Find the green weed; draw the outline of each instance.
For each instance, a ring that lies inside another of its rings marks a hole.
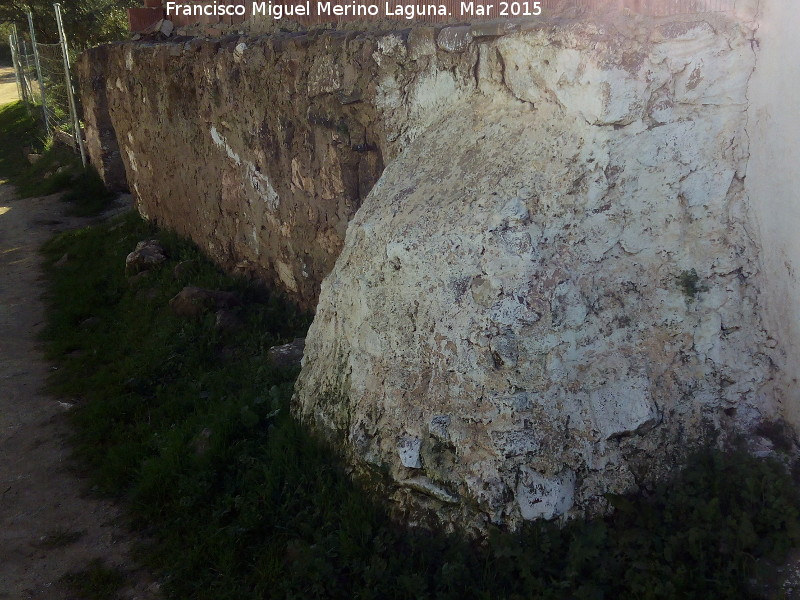
[[[62,579],[74,594],[78,596],[83,600],[112,600],[117,597],[117,592],[125,583],[125,576],[119,569],[107,567],[101,559],[94,559],[89,564],[86,569],[65,575]]]
[[[71,213],[80,216],[93,216],[103,211],[114,195],[106,190],[94,168],[84,169],[79,158],[72,150],[48,141],[38,122],[30,115],[22,101],[0,107],[0,174],[15,186],[17,194],[22,197],[42,196],[65,191],[63,199],[71,203]],[[31,165],[24,150],[41,155],[39,159]]]
[[[29,147],[35,151],[40,151],[44,146],[44,133],[37,130],[36,122],[32,119],[23,102],[16,102],[0,106],[0,176],[8,178],[27,169],[29,164],[23,151],[23,147]]]
[[[708,291],[708,287],[700,282],[699,276],[695,269],[682,271],[676,278],[678,286],[686,297],[688,302],[693,302],[696,298],[698,293]]]
[[[611,518],[574,521],[563,527],[536,522],[513,534],[496,531],[482,544],[458,536],[405,527],[392,522],[365,482],[352,481],[333,449],[309,434],[290,416],[289,403],[296,372],[276,369],[266,361],[267,348],[302,334],[310,321],[260,286],[223,275],[191,245],[130,215],[109,224],[63,234],[44,246],[50,280],[48,325],[45,333],[49,357],[60,364],[50,383],[53,392],[81,400],[73,411],[77,452],[89,466],[98,489],[127,501],[134,524],[155,541],[145,549],[146,561],[160,572],[167,597],[179,599],[318,598],[345,599],[668,599],[753,597],[748,584],[758,560],[776,559],[800,541],[797,493],[780,464],[744,455],[705,451],[694,456],[681,474],[642,497],[609,496],[616,509]],[[188,284],[236,292],[244,300],[239,315],[246,325],[234,334],[216,330],[213,315],[197,320],[178,319],[169,309],[167,300]],[[124,258],[137,241],[158,237],[167,250],[169,261],[133,285],[124,276]],[[175,275],[174,265],[187,260],[191,266]]]

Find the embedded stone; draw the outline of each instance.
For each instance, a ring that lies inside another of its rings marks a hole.
[[[431,27],[415,27],[409,32],[407,42],[407,50],[409,58],[413,60],[418,60],[425,57],[435,55],[437,47],[436,42],[436,31]]]
[[[472,37],[476,39],[497,37],[511,33],[519,29],[519,25],[513,21],[505,20],[500,20],[486,21],[474,24],[470,28],[470,33]]]
[[[522,467],[520,471],[520,478],[516,491],[516,496],[522,518],[526,520],[544,519],[549,520],[564,514],[573,506],[576,480],[575,473],[570,470],[566,470],[554,477],[546,477],[526,467]]]
[[[455,26],[442,29],[437,37],[437,43],[438,47],[447,52],[460,52],[467,48],[472,41],[471,26]]]
[[[643,377],[636,377],[626,380],[613,382],[597,390],[592,391],[589,396],[596,425],[603,439],[607,439],[637,433],[641,433],[653,427],[658,422],[658,414],[651,397],[648,380]]]
[[[459,501],[458,497],[448,491],[442,486],[438,485],[428,478],[423,476],[417,476],[401,482],[401,486],[406,487],[417,492],[427,495],[445,503],[454,504]]]
[[[406,435],[400,438],[397,449],[400,460],[403,465],[408,468],[418,469],[422,467],[420,456],[421,440],[416,437]]]
[[[300,366],[304,354],[305,342],[305,338],[297,338],[289,343],[269,348],[268,353],[268,357],[271,362],[277,366],[284,367],[295,367]]]

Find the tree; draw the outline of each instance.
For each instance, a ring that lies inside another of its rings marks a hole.
[[[71,47],[79,51],[104,42],[122,39],[127,34],[127,8],[141,5],[140,0],[60,0],[65,31]],[[21,34],[28,31],[27,11],[32,10],[37,42],[44,43],[58,43],[58,36],[52,0],[0,0],[0,23],[15,23]]]

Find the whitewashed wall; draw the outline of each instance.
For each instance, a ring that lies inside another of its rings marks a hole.
[[[761,0],[758,6],[757,30],[753,47],[757,57],[756,67],[750,82],[748,95],[750,103],[747,128],[750,140],[750,157],[747,170],[746,185],[758,237],[761,241],[762,283],[764,319],[768,329],[776,339],[780,353],[776,358],[780,372],[783,395],[782,415],[800,430],[800,281],[800,4],[795,0]]]

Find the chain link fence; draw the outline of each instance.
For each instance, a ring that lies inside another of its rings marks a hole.
[[[40,44],[37,47],[42,74],[42,81],[46,96],[46,111],[47,127],[52,131],[58,130],[73,134],[75,125],[71,114],[69,94],[63,63],[63,50],[60,44]],[[75,55],[73,54],[68,57],[71,65],[74,61]]]
[[[35,58],[29,43],[25,40],[21,39],[14,43],[13,35],[9,38],[9,42],[12,53],[12,59],[16,74],[19,94],[20,98],[30,107],[32,105],[41,104],[41,92],[39,87],[35,65]]]
[[[38,114],[42,121],[48,137],[68,145],[81,154],[82,161],[86,166],[86,159],[80,120],[79,106],[74,92],[75,88],[71,67],[77,55],[69,49],[62,25],[60,5],[54,3],[54,15],[59,34],[60,43],[54,44],[37,43],[32,14],[28,13],[29,31],[20,34],[15,25],[9,39],[20,98],[25,102],[32,114]]]

